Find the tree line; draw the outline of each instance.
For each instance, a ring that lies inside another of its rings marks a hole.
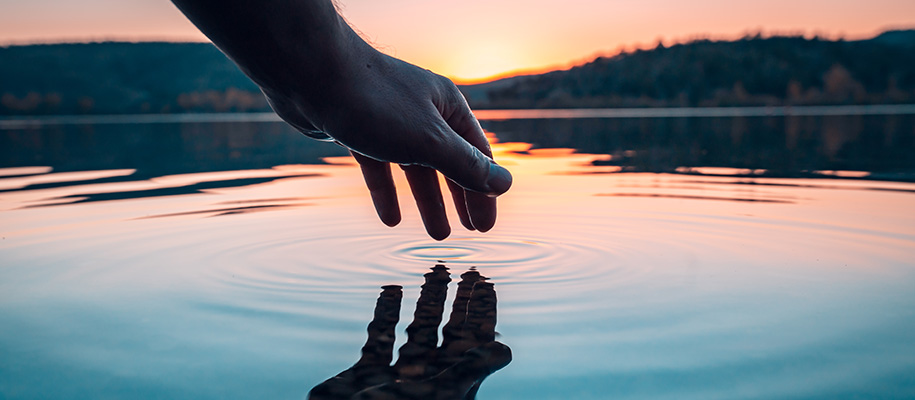
[[[735,41],[696,40],[686,43],[621,53],[611,57],[600,57],[571,69],[460,87],[474,108],[545,108],[729,106],[915,103],[915,30],[885,32],[869,40],[850,41],[794,36],[749,36]],[[256,86],[211,44],[150,42],[144,43],[107,42],[103,43],[34,45],[0,47],[0,115],[232,112],[269,111],[268,104]]]
[[[626,52],[610,57],[599,57],[588,63],[566,70],[487,83],[468,88],[472,104],[478,108],[536,108],[753,106],[906,103],[915,103],[915,30],[886,32],[869,40],[851,41],[786,36],[764,37],[757,35],[733,41],[698,40],[666,47],[660,44],[654,49]]]

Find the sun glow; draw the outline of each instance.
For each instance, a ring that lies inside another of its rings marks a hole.
[[[516,69],[518,65],[525,65],[527,55],[520,52],[517,47],[512,47],[508,42],[485,42],[469,43],[462,46],[459,50],[445,56],[434,66],[429,67],[434,70],[448,71],[448,75],[453,79],[461,81],[479,80],[503,73],[509,70]]]

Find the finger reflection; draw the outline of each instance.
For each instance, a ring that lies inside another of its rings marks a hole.
[[[438,328],[441,323],[448,288],[451,278],[447,267],[439,263],[426,273],[412,322],[407,328],[408,340],[399,350],[399,360],[391,367],[393,346],[403,293],[401,286],[392,285],[383,287],[376,304],[373,320],[368,325],[368,338],[363,348],[360,360],[350,368],[313,388],[309,394],[310,399],[344,399],[363,398],[408,399],[473,399],[483,380],[491,374],[507,365],[511,360],[511,351],[506,345],[495,341],[496,301],[494,286],[474,268],[461,275],[449,320],[443,328],[443,343],[438,347]]]

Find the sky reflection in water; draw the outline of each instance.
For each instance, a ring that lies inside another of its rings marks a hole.
[[[915,396],[915,345],[910,334],[915,328],[915,214],[915,183],[811,178],[810,172],[866,165],[873,176],[900,176],[900,162],[887,155],[908,149],[915,133],[897,122],[872,133],[842,133],[840,144],[809,123],[796,130],[794,150],[815,155],[818,162],[799,157],[787,161],[814,163],[795,170],[802,177],[789,179],[784,158],[762,166],[760,154],[790,154],[790,131],[775,138],[734,128],[735,122],[690,121],[679,123],[698,132],[694,143],[669,122],[634,120],[483,121],[500,141],[493,145],[497,158],[515,173],[515,187],[501,199],[496,229],[484,235],[457,230],[443,243],[427,239],[411,200],[403,195],[404,224],[391,230],[377,221],[357,168],[334,147],[307,142],[274,123],[60,127],[36,131],[0,131],[7,148],[0,179],[0,395],[13,398],[300,398],[314,385],[348,367],[357,357],[380,285],[404,285],[400,334],[412,312],[423,274],[439,259],[459,273],[474,264],[499,287],[499,340],[511,346],[515,361],[484,383],[479,398],[896,398]],[[727,162],[710,162],[720,132],[731,139]],[[860,116],[861,130],[879,123]],[[158,160],[148,146],[161,140]],[[636,134],[640,129],[654,132],[652,141]],[[681,149],[707,148],[705,155]],[[859,157],[841,156],[864,148]],[[277,162],[299,158],[311,163]]]

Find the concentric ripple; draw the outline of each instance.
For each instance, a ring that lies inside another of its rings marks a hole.
[[[549,257],[555,253],[556,247],[550,243],[521,239],[499,238],[495,239],[481,238],[456,238],[443,243],[436,243],[430,244],[426,241],[419,241],[402,244],[391,252],[392,257],[398,259],[428,261],[444,260],[451,263],[494,264],[532,263]]]

